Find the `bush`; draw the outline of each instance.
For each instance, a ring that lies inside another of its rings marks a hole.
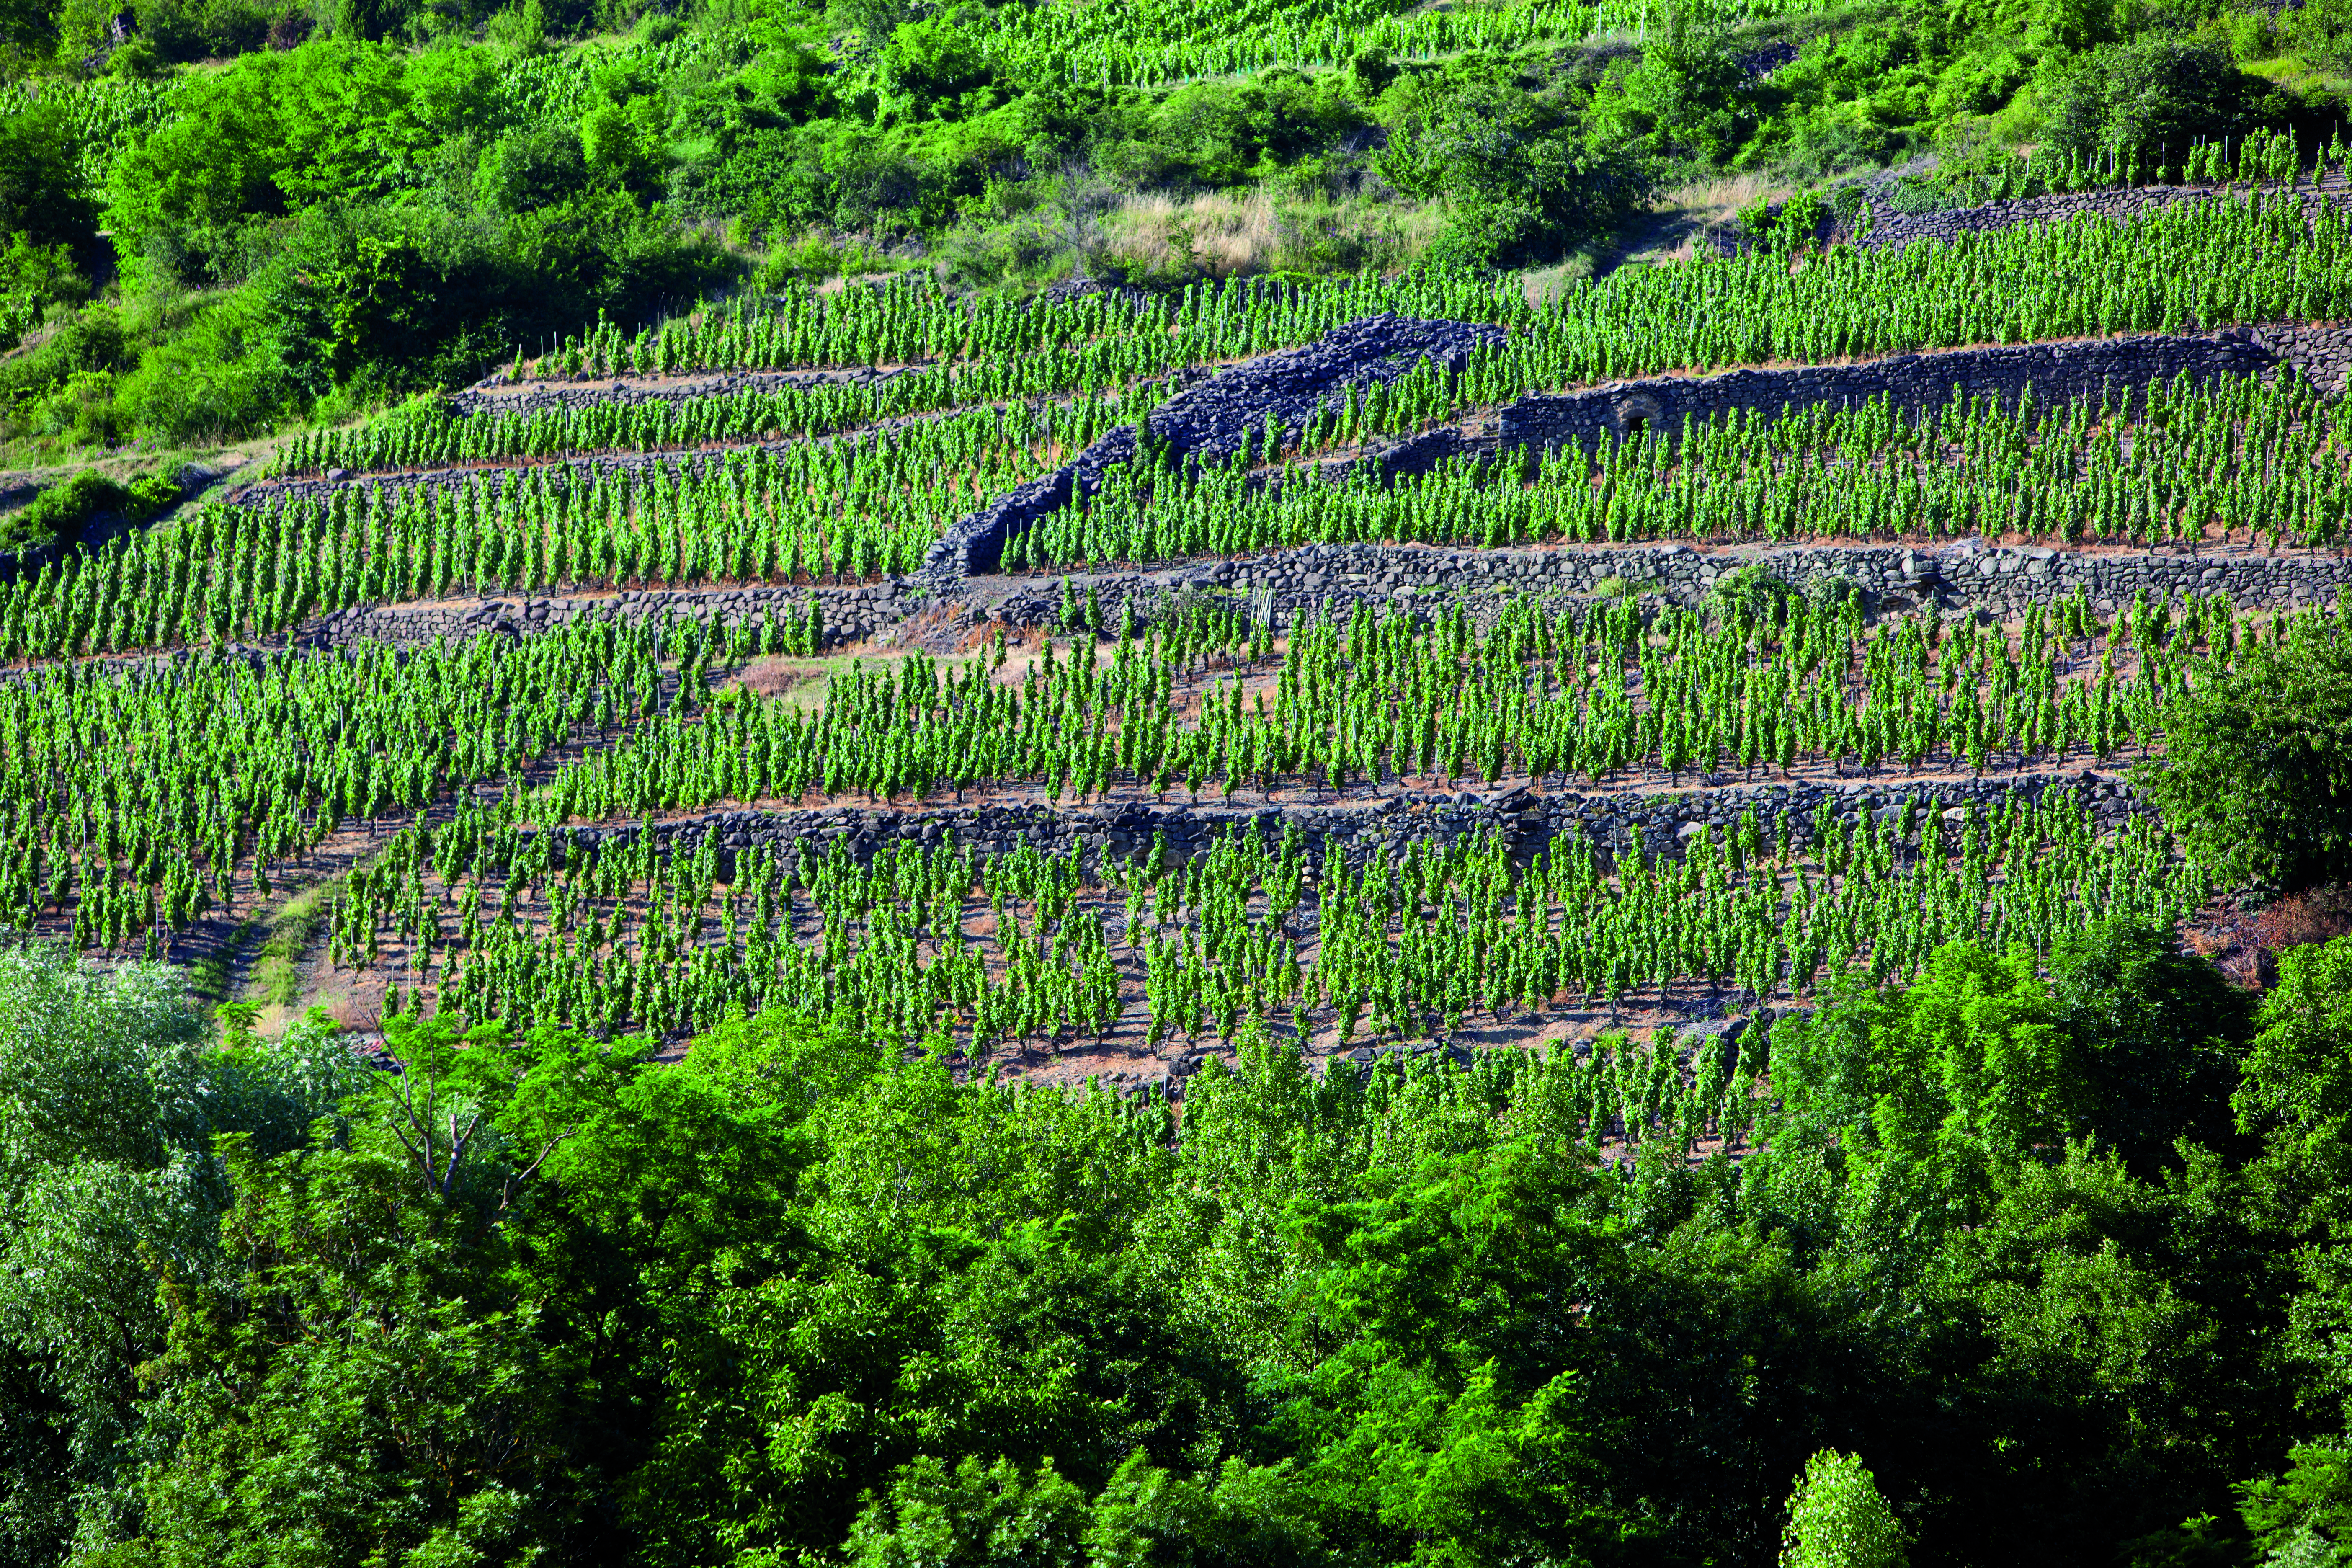
[[[2164,160],[2177,166],[2191,142],[2239,136],[2257,124],[2264,83],[2240,71],[2224,46],[2214,40],[2155,37],[2097,48],[2083,58],[2063,83],[2050,109],[2050,142],[2057,150],[2089,157],[2105,153],[2139,154],[2147,168]]]
[[[186,329],[145,352],[135,369],[121,378],[116,395],[115,422],[172,444],[215,443],[268,425],[300,402],[304,389],[296,376],[302,355],[281,353],[278,335],[257,312],[267,302],[244,293],[208,302]]]
[[[15,555],[53,547],[69,546],[80,541],[90,521],[106,512],[122,512],[138,521],[152,516],[178,500],[179,489],[162,475],[141,475],[126,485],[89,468],[42,489],[28,505],[0,518],[0,554]]]
[[[2296,622],[2284,641],[2254,643],[2240,650],[2235,667],[2225,670],[2210,660],[2197,668],[2192,689],[2168,712],[2164,756],[2140,768],[2137,783],[2190,852],[2223,879],[2239,883],[2267,880],[2291,891],[2352,874],[2352,637],[2336,620]]]
[[[25,232],[8,234],[5,247],[0,248],[0,348],[15,345],[27,330],[41,321],[52,304],[79,302],[88,294],[88,285],[74,265],[68,247],[62,242],[47,246],[36,245]]]
[[[1841,573],[1826,573],[1812,576],[1804,584],[1804,597],[1815,612],[1832,614],[1842,613],[1849,606],[1866,603],[1868,591],[1857,578]]]
[[[1825,1449],[1813,1455],[1790,1500],[1782,1568],[1900,1568],[1905,1561],[1899,1528],[1868,1470],[1858,1457]]]
[[[1433,252],[1436,259],[1479,267],[1527,267],[1557,259],[1587,239],[1607,232],[1650,197],[1653,186],[1648,164],[1629,146],[1590,142],[1559,104],[1529,91],[1496,72],[1445,79],[1420,78],[1392,93],[1399,110],[1378,165],[1384,177],[1410,195],[1446,197],[1454,215]]]
[[[1719,578],[1707,594],[1705,607],[1726,624],[1738,617],[1754,626],[1769,625],[1780,615],[1795,593],[1786,581],[1761,565],[1748,565],[1737,568]]]

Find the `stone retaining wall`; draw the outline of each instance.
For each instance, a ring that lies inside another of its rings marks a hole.
[[[2085,216],[2100,216],[2121,221],[2174,205],[2222,199],[2245,200],[2246,187],[2153,186],[2053,194],[1921,214],[1901,214],[1885,210],[1883,204],[1874,205],[1871,233],[1849,240],[1859,248],[1879,248],[1919,240],[1946,241],[1963,234],[1992,231],[2031,224],[2059,222]],[[2323,192],[2302,186],[2302,195],[2339,205],[2352,204],[2352,195],[2338,178]],[[2280,187],[2269,186],[2263,192],[2266,201],[2284,194]]]
[[[488,635],[527,636],[591,619],[636,620],[671,615],[728,626],[804,618],[810,599],[820,603],[825,646],[880,636],[920,609],[961,607],[974,619],[1019,627],[1061,626],[1064,585],[1081,605],[1090,588],[1105,631],[1116,631],[1129,610],[1142,626],[1201,605],[1220,605],[1286,630],[1313,616],[1346,616],[1359,602],[1424,614],[1457,605],[1487,626],[1508,602],[1529,595],[1550,604],[1605,592],[1629,592],[1696,605],[1728,571],[1754,565],[1800,587],[1824,577],[1854,584],[1872,610],[1979,608],[2005,618],[2082,592],[2095,611],[2110,616],[2144,592],[2151,600],[2222,595],[2242,609],[2283,609],[2331,602],[2352,584],[2352,561],[2324,552],[2231,548],[2102,554],[2032,546],[1982,548],[1971,540],[1936,549],[1894,545],[1739,546],[1703,551],[1684,545],[1505,550],[1332,544],[1147,573],[1073,574],[1028,578],[997,603],[901,579],[846,589],[764,585],[349,609],[320,619],[299,640],[320,647],[362,640],[412,644]]]
[[[1063,855],[1077,847],[1096,868],[1103,853],[1123,858],[1143,853],[1163,837],[1169,853],[1184,861],[1205,854],[1224,835],[1255,831],[1271,847],[1295,825],[1313,862],[1339,852],[1351,868],[1414,842],[1454,845],[1499,832],[1522,864],[1558,840],[1587,839],[1612,858],[1632,850],[1637,831],[1645,853],[1674,856],[1706,826],[1727,832],[1752,809],[1767,843],[1811,844],[1817,819],[1843,826],[1886,820],[1906,804],[1956,815],[2056,790],[2074,790],[2106,832],[2149,810],[2120,778],[2086,772],[1917,782],[1889,778],[1845,783],[1806,781],[1633,795],[1552,794],[1522,787],[1482,795],[1395,797],[1364,805],[1261,806],[1134,802],[1059,807],[1035,805],[730,812],[676,822],[557,828],[562,843],[594,847],[633,843],[640,831],[650,831],[663,853],[692,852],[714,837],[722,857],[757,847],[784,849],[786,864],[833,854],[838,843],[860,864],[900,844],[968,846],[991,856],[1025,847]]]
[[[1176,457],[1212,462],[1227,460],[1272,423],[1288,438],[1295,438],[1319,405],[1351,387],[1393,382],[1411,373],[1424,358],[1457,372],[1475,349],[1501,342],[1499,327],[1382,314],[1344,324],[1309,344],[1268,354],[1206,377],[1160,404],[1145,420],[1153,444]],[[931,582],[994,572],[1006,541],[1045,517],[1098,490],[1110,468],[1132,460],[1138,447],[1134,426],[1116,426],[1071,463],[1045,479],[1023,486],[951,526],[927,555],[922,574]]]
[[[866,367],[791,372],[742,372],[699,374],[674,382],[647,384],[623,374],[607,383],[541,384],[522,384],[527,390],[498,393],[488,388],[516,384],[501,374],[446,396],[444,402],[459,417],[498,417],[603,405],[683,402],[688,398],[810,390],[835,386],[872,386],[906,375],[923,374],[929,367],[908,365],[879,369]]]
[[[917,600],[894,580],[868,586],[835,588],[764,585],[670,593],[627,591],[602,597],[528,597],[459,605],[394,605],[355,608],[323,616],[302,639],[318,647],[362,640],[403,644],[467,640],[482,635],[527,636],[595,620],[629,622],[672,616],[709,624],[751,626],[804,619],[811,599],[820,604],[824,647],[877,637],[903,619]]]
[[[1531,395],[1499,410],[1498,444],[1503,449],[1580,444],[1589,449],[1604,437],[1622,437],[1642,428],[1675,433],[1691,417],[1704,419],[1736,411],[1766,415],[1825,405],[1855,405],[1882,395],[1906,411],[1940,407],[1958,392],[2013,403],[2029,389],[2041,405],[2107,396],[2137,411],[2149,385],[2185,374],[2200,384],[2227,376],[2257,375],[2291,363],[2329,392],[2338,388],[2352,360],[2352,328],[2315,326],[2223,330],[2210,334],[2137,334],[2113,338],[1932,352],[1851,363],[1729,371],[1703,376],[1643,378],[1570,392]]]
[[[2033,546],[1983,548],[1971,540],[1936,549],[1895,545],[1738,547],[1703,552],[1678,543],[1643,547],[1496,550],[1367,545],[1324,545],[1161,573],[1068,574],[1074,598],[1092,589],[1104,626],[1116,629],[1129,606],[1145,623],[1206,595],[1226,595],[1234,606],[1286,628],[1310,616],[1345,615],[1359,601],[1412,609],[1465,602],[1482,621],[1511,598],[1582,596],[1601,589],[1647,594],[1694,605],[1730,570],[1755,565],[1799,587],[1825,577],[1856,584],[1874,610],[1892,611],[1922,605],[1981,608],[2004,618],[2081,592],[2101,614],[2111,615],[2143,592],[2152,599],[2221,594],[2241,608],[2285,608],[2332,601],[2352,583],[2352,561],[2316,552],[2266,552],[2250,548],[2101,554]],[[1039,578],[990,610],[991,617],[1016,626],[1058,623],[1065,577]]]

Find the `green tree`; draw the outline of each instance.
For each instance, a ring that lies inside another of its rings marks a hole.
[[[2055,1022],[2073,1042],[2066,1069],[2068,1130],[2120,1151],[2134,1172],[2146,1175],[2178,1161],[2173,1143],[2184,1137],[2218,1151],[2232,1148],[2235,1128],[2230,1101],[2238,1083],[2238,1062],[2253,1037],[2254,1002],[2228,983],[2211,964],[2182,951],[2176,933],[2154,922],[2136,923],[2111,920],[2060,944],[2050,959]]]
[[[424,1563],[528,1561],[569,1530],[580,1500],[564,1478],[581,1466],[561,1344],[548,1333],[520,1244],[548,1158],[610,1108],[646,1055],[642,1043],[606,1044],[551,1027],[517,1040],[492,1026],[459,1036],[446,1020],[388,1019],[385,1037],[402,1066],[346,1098],[343,1133],[271,1155],[246,1134],[221,1142],[231,1203],[219,1226],[220,1268],[168,1270],[169,1349],[159,1363],[163,1419],[183,1436],[146,1480],[141,1547],[159,1564],[341,1564],[369,1559]]]
[[[1784,1568],[1901,1568],[1906,1561],[1900,1528],[1869,1471],[1857,1456],[1822,1449],[1807,1461],[1804,1473],[1790,1498],[1785,1542],[1780,1561]]]
[[[667,163],[664,107],[654,98],[637,97],[622,103],[604,103],[589,110],[581,120],[577,142],[587,170],[635,192],[656,189]]]
[[[2235,1100],[2243,1125],[2267,1134],[2274,1150],[2310,1163],[2315,1177],[2333,1189],[2352,1176],[2352,937],[2340,937],[2323,944],[2305,944],[2279,954],[2279,983],[2261,1006],[2261,1030],[2243,1063],[2243,1083]]]
[[[2242,1511],[2268,1563],[2298,1568],[2322,1568],[2352,1562],[2352,1446],[2340,1441],[2296,1446],[2290,1455],[2290,1466],[2283,1477],[2263,1479],[2242,1489]]]
[[[1396,89],[1384,107],[1391,138],[1377,161],[1383,176],[1411,195],[1444,195],[1452,210],[1441,253],[1480,266],[1520,266],[1556,258],[1576,244],[1605,231],[1648,197],[1652,186],[1647,167],[1631,150],[1591,143],[1562,103],[1521,87],[1497,62],[1469,60],[1450,76],[1418,76]]]
[[[2352,61],[2352,0],[2310,0],[2309,4],[2278,18],[2295,49],[2314,64],[2340,68]]]
[[[1310,1568],[1328,1556],[1316,1503],[1289,1460],[1257,1467],[1234,1456],[1211,1476],[1187,1477],[1150,1465],[1139,1450],[1122,1465],[1094,1501],[1087,1540],[1090,1568]]]
[[[1608,1561],[1636,1551],[1646,1529],[1609,1500],[1597,1408],[1581,1387],[1601,1347],[1577,1343],[1562,1316],[1566,1302],[1614,1294],[1621,1248],[1589,1212],[1596,1177],[1530,1139],[1486,1156],[1432,1159],[1395,1174],[1392,1193],[1303,1212],[1300,1239],[1324,1265],[1312,1289],[1313,1317],[1339,1342],[1304,1381],[1288,1419],[1312,1456],[1311,1485],[1391,1552],[1412,1540],[1438,1560]]]
[[[1767,1166],[1831,1148],[1853,1186],[1849,1201],[1865,1205],[1907,1237],[1906,1248],[1921,1258],[1950,1226],[1970,1223],[1988,1199],[1992,1170],[2065,1134],[2072,1123],[2072,1053],[2032,953],[2022,949],[2000,955],[1974,943],[1955,942],[1933,952],[1912,985],[1875,988],[1850,982],[1813,1016],[1777,1026],[1771,1043],[1772,1084],[1780,1099]]]
[[[1002,1458],[989,1465],[968,1456],[950,1470],[935,1458],[923,1455],[894,1473],[886,1491],[868,1504],[851,1529],[845,1555],[853,1568],[1078,1568],[1085,1561],[1086,1499],[1079,1489],[1056,1473],[1049,1458],[1031,1474]]]
[[[1752,129],[1753,112],[1747,100],[1747,77],[1718,32],[1695,16],[1691,7],[1674,0],[1663,0],[1651,10],[1638,63],[1622,76],[1613,92],[1604,92],[1595,102],[1595,118],[1619,134],[1633,136],[1652,153],[1718,164],[1735,153]]]
[[[2262,83],[2240,71],[2224,46],[2209,37],[2192,39],[2158,35],[2100,47],[2073,58],[2049,110],[2051,142],[2060,149],[2082,154],[2140,155],[2150,167],[2163,155],[2177,168],[2191,143],[2242,135],[2257,122]],[[2085,36],[2084,24],[2061,22],[2049,40],[2057,48],[2079,48],[2096,40]]]
[[[304,1129],[368,1079],[364,1068],[314,1022],[294,1030],[281,1046],[208,1055],[175,972],[158,965],[89,967],[60,947],[31,945],[0,951],[0,1337],[21,1360],[16,1387],[36,1394],[7,1420],[22,1433],[32,1423],[59,1434],[71,1460],[59,1479],[72,1488],[73,1529],[87,1542],[99,1545],[135,1529],[139,1504],[129,1482],[138,1464],[155,1457],[142,1384],[142,1369],[163,1348],[169,1319],[158,1288],[171,1281],[212,1279],[218,1265],[216,1222],[231,1194],[207,1151],[215,1134],[279,1137],[289,1124]],[[48,1480],[10,1477],[7,1486],[31,1499],[56,1493]]]
[[[2163,756],[2143,766],[2137,781],[2188,849],[2220,876],[2231,881],[2267,880],[2291,889],[2352,872],[2352,638],[2330,618],[2296,620],[2283,641],[2267,639],[2239,650],[2231,668],[2200,664],[2190,693],[2168,709]]]
[[[359,1147],[304,1149],[268,1161],[232,1146],[227,1165],[238,1194],[223,1236],[233,1270],[225,1289],[191,1279],[176,1289],[163,1408],[184,1435],[146,1487],[145,1546],[161,1564],[342,1564],[369,1558],[416,1562],[511,1561],[561,1528],[564,1434],[552,1419],[562,1395],[531,1310],[502,1277],[509,1251],[492,1217],[493,1180],[442,1184],[400,1146],[398,1116],[358,1124]],[[463,1131],[432,1152],[446,1160]]]
[[[0,117],[0,232],[37,247],[89,245],[95,238],[96,208],[83,184],[77,164],[74,130],[61,95],[43,96]]]

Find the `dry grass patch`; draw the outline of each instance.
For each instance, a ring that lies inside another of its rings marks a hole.
[[[1196,271],[1217,277],[1244,276],[1276,270],[1350,269],[1367,265],[1384,271],[1403,267],[1425,252],[1444,225],[1444,212],[1433,205],[1314,195],[1283,196],[1263,186],[1243,193],[1208,193],[1186,198],[1157,194],[1129,195],[1099,220],[1110,254],[1124,267],[1142,273],[1173,275]]]
[[[780,700],[794,708],[813,712],[824,705],[835,679],[845,674],[854,663],[872,673],[896,673],[897,668],[922,650],[856,644],[827,656],[813,657],[770,655],[751,658],[733,677],[719,685],[720,690],[740,689],[765,700]],[[1036,659],[1036,654],[1015,643],[998,679],[1017,680]],[[960,671],[973,659],[992,659],[992,653],[984,647],[968,655],[925,656],[951,673]]]
[[[1796,193],[1797,186],[1766,174],[1747,172],[1693,183],[1660,194],[1654,201],[1651,218],[1634,227],[1622,260],[1623,264],[1654,264],[1686,261],[1700,254],[1715,254],[1717,242],[1732,229],[1738,212],[1760,201],[1780,201]]]

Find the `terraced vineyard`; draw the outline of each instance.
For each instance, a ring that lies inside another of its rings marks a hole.
[[[1967,935],[2047,950],[2099,910],[2185,918],[2213,890],[2134,800],[2123,770],[2155,748],[2198,663],[2336,611],[2352,491],[2346,467],[2352,237],[2337,192],[2273,188],[1801,259],[1754,256],[1615,274],[1539,307],[1503,284],[1436,276],[1085,295],[986,309],[908,287],[745,300],[635,339],[602,330],[423,411],[300,437],[227,499],[0,588],[7,918],[93,950],[173,956],[285,1006],[325,1001],[357,1024],[417,1010],[687,1038],[739,1007],[846,1007],[908,1046],[944,1033],[973,1070],[1171,1086],[1257,1023],[1330,1054],[1585,1038],[1628,1026],[1732,1037],[1759,1008],[1801,1006],[1837,973],[1910,973],[1937,942]],[[1737,1050],[1691,1054],[1671,1095],[1626,1089],[1607,1048],[1583,1057],[1586,1111],[1738,1135],[1751,1064]]]

